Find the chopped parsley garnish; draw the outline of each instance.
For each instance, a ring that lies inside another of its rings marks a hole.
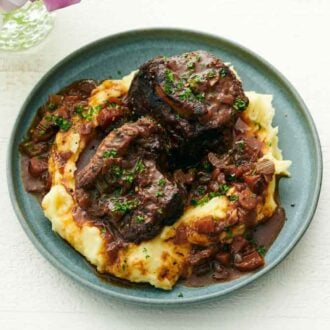
[[[233,236],[233,235],[232,231],[230,227],[226,227],[224,230],[226,234],[227,239],[228,238],[232,238]]]
[[[254,122],[254,123],[257,127],[258,131],[259,130],[263,127],[262,126],[259,122]]]
[[[183,101],[187,101],[192,98],[193,94],[192,90],[189,87],[185,89],[180,93],[182,94],[179,94],[179,98]]]
[[[178,95],[181,101],[191,101],[194,99],[195,99],[200,102],[203,102],[205,99],[205,93],[200,93],[194,94],[191,88],[189,87],[188,87],[183,90],[182,90],[180,94]]]
[[[172,94],[173,92],[173,88],[169,83],[165,83],[164,88],[165,93],[168,94]]]
[[[138,160],[135,165],[133,169],[129,170],[124,169],[124,171],[120,166],[116,165],[111,165],[110,170],[112,174],[117,180],[121,179],[126,182],[131,183],[135,180],[135,175],[141,172],[145,169],[145,167],[142,161]],[[116,150],[108,150],[103,154],[103,158],[106,158],[115,157],[117,154]]]
[[[176,88],[178,89],[182,89],[183,88],[185,83],[184,80],[181,79],[181,80],[176,83]]]
[[[145,257],[147,260],[150,256],[149,254],[148,256],[148,251],[145,246],[142,251],[142,252],[146,254]]]
[[[206,203],[210,200],[210,197],[207,195],[205,195],[205,196],[200,199],[201,200],[198,200],[196,205],[200,206],[205,204]],[[212,196],[211,198],[213,198]]]
[[[47,106],[48,106],[48,109],[52,111],[56,109],[57,107],[57,105],[55,103],[51,102],[49,102]]]
[[[230,187],[228,185],[224,184],[221,184],[217,192],[211,192],[204,196],[200,199],[198,200],[192,199],[191,201],[191,205],[195,206],[199,206],[203,205],[208,202],[213,198],[218,197],[225,195],[228,191]]]
[[[239,199],[237,195],[229,195],[228,198],[230,201],[237,201]]]
[[[245,110],[247,106],[247,102],[243,100],[240,98],[236,98],[236,99],[233,105],[233,108],[238,111],[243,111]]]
[[[135,222],[139,224],[144,223],[145,219],[144,220],[144,216],[140,215],[137,215],[135,218]]]
[[[122,169],[117,165],[113,165],[112,167],[111,165],[111,170],[112,174],[118,178],[122,176]]]
[[[159,197],[163,197],[164,196],[164,192],[160,191],[157,191],[156,194],[157,199]]]
[[[205,99],[205,93],[204,92],[202,93],[195,94],[196,101],[197,99],[199,102],[203,102]]]
[[[107,231],[105,227],[104,226],[101,230],[101,231],[104,235]]]
[[[251,233],[252,232],[246,232],[244,236],[249,242],[250,243],[254,246],[257,252],[260,256],[265,256],[267,249],[262,245],[258,245],[256,241],[253,237]]]
[[[181,291],[178,295],[179,299],[180,298],[184,297],[183,293]]]
[[[204,186],[200,186],[197,188],[197,192],[201,195],[205,193],[206,192],[206,188]]]
[[[75,107],[75,113],[79,115],[82,118],[88,120],[86,121],[90,121],[93,119],[94,115],[98,114],[102,108],[100,105],[88,108],[84,108],[84,107],[79,105]]]
[[[195,63],[194,62],[190,62],[187,64],[187,68],[191,70],[192,69],[194,69],[195,65]]]
[[[166,185],[166,180],[163,178],[161,178],[158,182],[158,186],[163,187]]]
[[[142,160],[139,159],[136,163],[134,168],[134,172],[136,173],[140,173],[140,172],[144,171],[145,167],[142,161]]]
[[[262,245],[260,245],[256,247],[256,251],[257,251],[259,255],[264,256],[265,256],[266,252],[267,252],[266,248]]]
[[[211,172],[212,170],[212,166],[210,162],[206,161],[205,160],[202,164],[203,169],[208,172]]]
[[[213,68],[212,70],[209,70],[207,74],[207,77],[210,78],[214,78],[216,76],[216,72]]]
[[[197,201],[194,199],[191,200],[191,205],[196,206],[198,205],[198,201]]]
[[[168,69],[166,69],[165,72],[165,80],[166,82],[170,82],[173,83],[174,81],[174,75],[173,71],[172,71]]]
[[[188,81],[190,87],[194,88],[195,87],[200,83],[204,80],[203,79],[200,75],[195,74],[193,75],[192,75]]]
[[[123,181],[125,181],[129,183],[132,183],[134,180],[134,176],[131,174],[125,174],[127,175],[123,176]]]
[[[109,149],[111,150],[107,150],[103,153],[102,158],[112,158],[117,156],[117,151],[113,149]]]
[[[123,264],[122,265],[122,271],[125,271],[126,269],[127,264],[127,260],[125,259]]]
[[[107,103],[108,105],[109,106],[113,108],[115,108],[117,105],[117,103],[113,102],[109,102]]]
[[[59,127],[61,131],[68,131],[72,124],[69,120],[57,115],[50,115],[52,116],[47,116],[46,119],[47,120],[53,123]]]
[[[228,185],[224,184],[222,184],[221,186],[220,184],[219,191],[222,195],[225,195],[228,191],[230,187]]]
[[[171,94],[173,93],[173,89],[174,75],[173,71],[166,69],[165,72],[165,79],[164,90],[166,94]]]
[[[126,213],[137,207],[139,205],[139,201],[138,200],[122,201],[118,201],[118,200],[114,202],[114,206],[113,211],[115,212]]]
[[[83,118],[83,114],[85,110],[85,108],[83,106],[79,105],[77,106],[75,106],[74,110],[76,114],[77,114]]]
[[[210,192],[209,195],[209,199],[213,199],[212,198],[221,196],[222,195],[219,191],[217,192]]]
[[[244,151],[245,146],[245,142],[242,140],[235,142],[236,146],[238,152],[241,153]]]
[[[219,70],[219,74],[221,78],[227,77],[226,76],[227,74],[227,70],[224,68],[222,68]]]

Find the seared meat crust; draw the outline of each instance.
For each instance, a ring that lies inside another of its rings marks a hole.
[[[87,211],[90,215],[100,218],[111,224],[124,240],[138,242],[152,238],[166,225],[170,224],[183,212],[183,192],[170,177],[163,174],[159,168],[163,160],[165,140],[164,129],[153,120],[145,116],[133,123],[128,123],[113,131],[104,139],[89,162],[76,176],[76,196],[79,206]]]
[[[203,132],[221,128],[226,125],[232,126],[239,112],[244,110],[248,104],[248,99],[245,95],[240,82],[230,68],[214,56],[204,51],[197,51],[167,58],[157,57],[147,62],[141,66],[138,73],[134,79],[128,94],[128,105],[136,115],[143,115],[148,113],[161,123],[169,134],[175,146],[179,147],[184,145],[192,139],[198,138]]]

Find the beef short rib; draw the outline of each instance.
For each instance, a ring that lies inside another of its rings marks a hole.
[[[166,167],[165,161],[162,156],[166,153],[166,142],[163,128],[152,119],[147,117],[143,117],[133,123],[127,123],[111,132],[102,142],[88,164],[76,174],[76,196],[78,204],[91,215],[111,224],[112,228],[126,241],[138,242],[150,239],[159,233],[163,226],[173,223],[183,211],[183,192],[170,177],[162,173]]]

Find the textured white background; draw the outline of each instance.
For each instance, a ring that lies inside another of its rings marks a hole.
[[[0,329],[62,329],[237,329],[330,329],[330,220],[329,215],[330,177],[330,49],[329,44],[330,18],[330,0],[253,0],[206,0],[200,1],[164,0],[84,0],[80,4],[57,12],[55,27],[46,41],[31,50],[19,53],[0,53],[0,273]],[[302,95],[314,118],[321,138],[324,160],[324,180],[318,210],[308,231],[289,257],[274,270],[256,282],[219,301],[184,308],[168,309],[132,306],[107,299],[87,290],[66,277],[47,262],[34,247],[22,230],[14,214],[8,196],[5,169],[6,149],[13,123],[22,103],[34,85],[48,69],[65,56],[83,45],[103,36],[130,29],[156,26],[184,27],[209,32],[232,39],[248,47],[263,56],[285,74]]]

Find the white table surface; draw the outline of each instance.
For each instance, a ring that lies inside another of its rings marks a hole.
[[[0,329],[62,329],[241,329],[330,329],[330,220],[329,213],[330,185],[330,48],[329,44],[330,18],[330,0],[278,0],[274,1],[258,0],[251,1],[217,0],[191,1],[173,0],[83,0],[81,4],[56,12],[56,26],[46,41],[31,50],[18,53],[0,53],[0,279]],[[311,225],[303,238],[288,258],[275,269],[254,283],[216,302],[174,309],[139,307],[113,301],[88,290],[65,276],[46,261],[27,238],[14,214],[8,195],[5,168],[7,145],[11,130],[20,107],[34,85],[48,69],[69,53],[94,40],[107,35],[130,29],[156,26],[181,27],[201,30],[229,38],[242,44],[258,53],[282,71],[302,95],[314,118],[321,140],[324,159],[324,179],[318,209]]]

